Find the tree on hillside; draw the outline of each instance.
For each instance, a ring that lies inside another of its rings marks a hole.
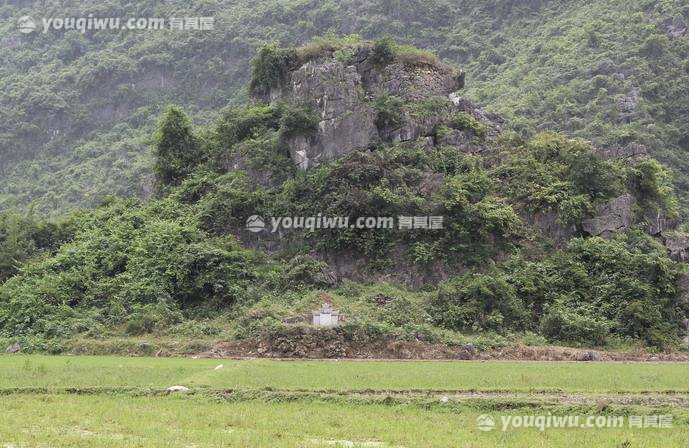
[[[169,185],[177,185],[199,164],[203,162],[198,140],[194,136],[190,119],[178,106],[170,106],[164,113],[159,123],[154,142],[156,158],[155,169],[156,180],[159,188]]]
[[[31,233],[34,228],[32,219],[23,217],[17,213],[8,212],[0,215],[0,283],[4,282],[8,278],[16,274],[20,265],[30,257],[35,251],[35,247],[34,242],[31,237]]]

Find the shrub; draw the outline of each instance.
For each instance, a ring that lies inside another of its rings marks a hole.
[[[339,36],[332,34],[314,37],[312,41],[301,47],[297,48],[297,56],[300,63],[302,64],[311,60],[330,55],[334,56],[344,64],[348,65],[354,49],[359,46],[364,42],[360,35],[355,35]]]
[[[404,123],[404,115],[402,111],[404,104],[400,98],[386,94],[378,96],[374,100],[372,106],[376,110],[377,114],[375,122],[376,126],[379,130],[387,130],[394,129],[400,126]]]
[[[316,259],[308,255],[294,257],[291,261],[285,273],[285,280],[287,288],[322,287],[329,287],[334,285],[335,277],[329,275],[329,267],[327,263]]]
[[[486,126],[474,117],[466,112],[459,112],[454,114],[450,118],[450,125],[454,128],[473,135],[478,142],[480,142],[484,140],[486,136],[487,130]]]
[[[437,323],[447,328],[464,331],[494,330],[500,332],[510,329],[523,329],[528,323],[523,305],[517,296],[513,287],[499,272],[495,271],[487,275],[474,273],[468,273],[448,281],[440,285],[437,295],[432,302],[432,313]]]
[[[216,132],[222,148],[229,148],[235,144],[249,138],[255,137],[263,132],[267,129],[277,129],[279,118],[278,111],[269,105],[258,102],[244,106],[231,108],[225,111],[216,126]]]
[[[276,86],[297,64],[298,58],[296,49],[292,48],[280,48],[273,44],[269,44],[259,48],[256,55],[251,62],[251,78],[249,87],[252,92],[266,93],[271,88]]]
[[[369,57],[372,64],[379,67],[383,67],[393,63],[395,59],[394,41],[391,37],[387,36],[377,39],[374,43],[370,57]]]
[[[396,61],[402,64],[410,66],[417,66],[428,65],[436,67],[441,67],[445,68],[436,55],[432,51],[417,48],[409,45],[394,45],[394,56]]]
[[[140,335],[153,333],[181,321],[181,313],[162,303],[150,304],[141,305],[135,304],[129,316],[125,326],[125,333],[131,335]]]
[[[606,341],[609,329],[609,323],[604,320],[600,315],[596,318],[594,310],[587,310],[585,307],[579,306],[574,310],[562,304],[555,304],[547,313],[543,318],[540,325],[541,331],[545,337],[554,342],[558,341],[572,343],[604,345]]]
[[[429,65],[450,69],[448,67],[444,67],[436,55],[430,51],[417,48],[413,46],[396,44],[393,38],[387,36],[378,39],[374,42],[372,51],[370,57],[371,62],[378,67],[384,67],[395,62],[410,66]]]
[[[658,211],[663,211],[671,216],[675,216],[677,212],[677,201],[673,193],[670,175],[658,162],[652,159],[646,159],[627,171],[627,182],[636,199],[643,210],[650,210],[652,213]]]
[[[305,104],[281,103],[279,107],[280,114],[279,129],[281,139],[287,139],[302,135],[308,135],[316,131],[320,120],[319,114],[311,107]]]
[[[263,208],[264,195],[262,191],[256,189],[245,174],[241,172],[231,172],[216,178],[211,191],[207,192],[199,202],[196,208],[198,215],[199,228],[217,235],[236,230],[244,226],[248,217],[260,213]]]

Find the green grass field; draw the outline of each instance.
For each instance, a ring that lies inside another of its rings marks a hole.
[[[164,358],[13,356],[0,357],[0,387],[137,387],[164,388],[174,384],[212,388],[271,388],[289,390],[496,390],[523,391],[613,392],[670,391],[689,392],[689,365],[677,363],[608,363],[477,361],[450,362],[436,361],[285,361],[258,360],[242,361],[206,359]],[[224,365],[221,370],[214,370],[220,364]]]
[[[0,448],[46,447],[326,447],[568,447],[572,446],[611,447],[684,447],[689,439],[689,366],[681,364],[481,362],[256,361],[163,358],[0,356]],[[673,415],[673,428],[628,428],[625,420],[625,428],[509,428],[503,432],[500,419],[505,416],[548,415],[594,416]],[[471,390],[494,391],[468,399],[449,393],[450,400],[438,399],[438,393],[404,394],[408,391],[467,391]],[[486,433],[476,429],[476,418],[482,414],[491,414],[498,422],[495,429]],[[652,404],[636,403],[630,398],[649,395],[668,398]],[[164,389],[172,385],[189,386],[190,392],[164,394]],[[601,397],[620,397],[610,404],[600,405]],[[570,395],[579,397],[577,404],[566,400]],[[536,391],[549,392],[546,400]]]

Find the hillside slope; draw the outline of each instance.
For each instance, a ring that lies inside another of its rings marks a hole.
[[[111,0],[100,2],[70,2],[27,9],[22,2],[8,2],[0,8],[0,209],[34,203],[39,213],[60,214],[67,208],[96,205],[104,194],[145,197],[151,192],[153,163],[147,139],[164,104],[172,102],[184,105],[198,123],[210,123],[222,106],[245,99],[249,62],[259,42],[276,41],[284,45],[297,45],[330,31],[340,34],[358,33],[369,39],[386,34],[431,50],[467,71],[467,95],[487,110],[500,112],[523,135],[542,129],[561,131],[608,146],[639,143],[677,171],[688,172],[684,155],[689,143],[687,97],[688,7],[683,1],[609,0],[598,2],[563,1],[499,1],[394,0],[325,2],[296,0],[259,2],[206,0],[190,6],[181,0],[162,2],[147,0],[132,6]],[[98,17],[135,17],[214,16],[215,32],[134,31],[62,32],[19,34],[15,21],[25,13],[37,17],[82,17],[86,11]],[[685,192],[688,186],[682,174],[677,182]]]
[[[637,346],[670,350],[683,348],[689,305],[685,259],[689,258],[689,238],[683,232],[675,195],[664,168],[644,153],[616,159],[583,141],[544,131],[528,139],[503,128],[500,117],[484,112],[454,91],[462,83],[462,73],[428,52],[380,38],[374,42],[328,36],[298,48],[261,47],[252,63],[251,102],[225,110],[213,124],[196,128],[180,107],[167,107],[154,133],[156,197],[148,201],[109,198],[96,208],[81,210],[55,222],[15,213],[0,216],[0,338],[20,341],[23,347],[59,352],[76,337],[91,345],[121,337],[223,338],[259,354],[298,356],[415,356],[478,357],[473,341],[488,349],[523,341],[603,347]],[[348,319],[336,328],[316,329],[308,325],[312,310],[323,302],[336,306]]]

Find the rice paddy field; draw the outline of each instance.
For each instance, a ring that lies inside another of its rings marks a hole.
[[[293,361],[102,357],[0,356],[0,447],[382,447],[568,447],[572,446],[611,447],[681,447],[689,445],[689,365],[677,363],[596,363],[432,361]],[[577,425],[538,428],[538,423],[526,426],[529,416],[547,418],[577,416]],[[488,415],[496,424],[485,432],[476,427],[479,417]],[[591,421],[622,418],[619,427],[596,427]],[[186,386],[187,391],[167,392],[169,386]],[[518,418],[525,423],[505,425],[505,420]]]

